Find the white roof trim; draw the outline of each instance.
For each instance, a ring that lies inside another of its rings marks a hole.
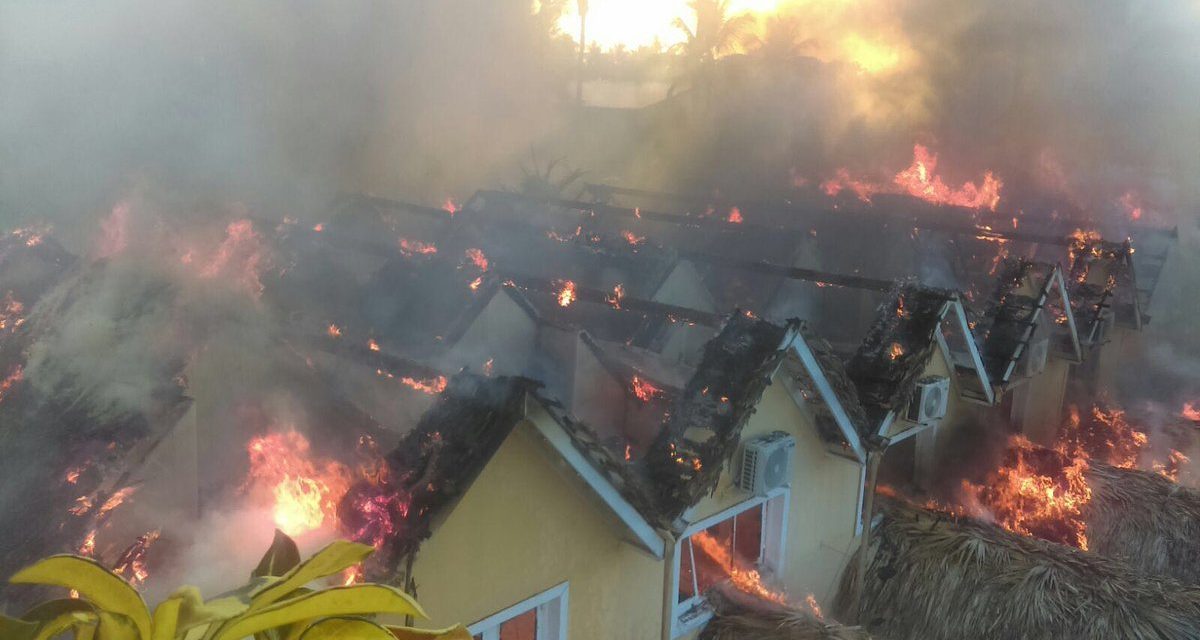
[[[836,423],[860,462],[865,462],[866,458],[865,451],[860,439],[856,428],[838,399],[814,355],[801,334],[797,333],[796,337],[791,344],[791,350],[797,357],[813,381],[822,397],[831,410]]]
[[[658,559],[665,557],[665,542],[659,534],[601,473],[574,445],[570,437],[557,422],[546,412],[547,419],[541,420],[533,419],[529,420],[536,430],[602,501],[612,514],[625,525],[637,545]]]

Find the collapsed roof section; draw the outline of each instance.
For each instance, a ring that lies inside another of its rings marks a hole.
[[[1082,362],[1081,348],[1069,297],[1061,269],[1056,265],[1020,259],[1007,259],[1000,268],[995,288],[976,324],[975,331],[982,344],[980,351],[990,380],[996,387],[1003,387],[1022,378],[1015,376],[1018,364],[1029,355],[1034,341],[1046,339],[1051,352],[1074,363]]]
[[[1083,342],[1090,346],[1103,341],[1105,329],[1108,323],[1139,330],[1144,320],[1132,261],[1133,249],[1130,242],[1108,242],[1096,236],[1080,234],[1070,248],[1068,288]]]
[[[987,403],[992,401],[991,389],[958,296],[953,292],[900,281],[878,308],[874,324],[846,367],[850,378],[856,385],[868,416],[882,434],[894,419],[906,409],[913,391],[936,350],[941,347],[950,359],[950,363],[964,394]],[[956,328],[965,350],[960,357],[945,334],[947,328]]]

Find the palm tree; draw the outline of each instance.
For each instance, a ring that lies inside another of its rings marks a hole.
[[[770,64],[783,64],[804,56],[804,49],[811,44],[811,40],[800,41],[800,34],[801,23],[797,17],[786,15],[776,15],[769,18],[761,35],[754,35],[748,38],[746,43],[747,47]]]
[[[755,21],[748,12],[729,17],[729,0],[689,0],[688,5],[695,19],[694,29],[681,17],[675,18],[673,25],[684,33],[686,39],[676,47],[685,65],[685,74],[695,80],[707,77],[715,61],[723,55],[734,52],[744,41]]]

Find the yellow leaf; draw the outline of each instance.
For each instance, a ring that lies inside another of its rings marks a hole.
[[[107,611],[98,610],[99,622],[95,636],[96,640],[149,640],[149,636],[140,635],[140,631],[130,619],[122,615],[111,613]]]
[[[396,640],[471,640],[472,637],[466,628],[461,625],[457,625],[446,629],[436,630],[429,630],[390,626],[386,627]]]
[[[151,632],[151,617],[146,605],[136,590],[121,578],[110,572],[94,560],[70,555],[58,555],[44,559],[20,571],[9,580],[15,584],[41,584],[59,586],[74,590],[101,610],[120,615],[131,621],[137,632],[137,638],[149,640]]]
[[[302,621],[335,616],[346,616],[381,613],[426,617],[424,611],[408,594],[388,586],[371,584],[331,588],[283,601],[256,611],[252,609],[235,619],[221,626],[216,633],[209,636],[213,640],[239,640],[258,632]]]
[[[339,540],[330,544],[306,561],[288,571],[275,582],[265,587],[253,596],[249,610],[253,611],[276,602],[297,589],[316,579],[337,573],[360,562],[374,552],[374,548],[368,545]]]
[[[15,640],[30,640],[34,638],[39,628],[37,624],[32,622],[21,620],[0,615],[0,637]]]
[[[94,628],[99,619],[95,612],[84,612],[74,611],[64,613],[60,615],[43,621],[38,629],[38,633],[34,636],[34,640],[48,640],[55,637],[64,632],[72,629],[79,630],[83,628]]]
[[[320,620],[303,630],[289,636],[288,640],[395,640],[387,629],[377,623],[361,618],[343,617],[341,618],[327,618]]]
[[[152,640],[173,640],[175,635],[183,602],[186,595],[177,592],[159,604],[155,609],[153,615],[153,631]]]

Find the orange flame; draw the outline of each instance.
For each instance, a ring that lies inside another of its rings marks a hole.
[[[447,197],[444,201],[441,208],[451,216],[453,216],[462,209],[452,197]]]
[[[409,257],[417,255],[432,255],[437,253],[438,249],[434,244],[409,239],[401,237],[398,241],[399,248],[402,255]]]
[[[23,379],[23,366],[18,364],[14,366],[8,375],[0,380],[0,402],[2,402],[11,391],[14,386]]]
[[[289,535],[299,535],[319,528],[327,522],[336,522],[336,502],[344,495],[350,484],[350,475],[346,467],[334,461],[318,461],[311,458],[309,441],[301,434],[293,430],[280,433],[272,433],[251,439],[247,446],[250,463],[249,481],[255,485],[268,488],[273,500],[273,515],[276,526]]]
[[[342,332],[340,328],[335,324],[332,323],[328,325],[326,332],[331,338],[339,338],[342,336]]]
[[[489,271],[489,262],[483,251],[477,248],[470,248],[465,251],[466,258],[477,268],[481,271]]]
[[[1123,194],[1119,200],[1127,215],[1131,221],[1137,221],[1143,216],[1143,207],[1141,203],[1140,198],[1135,192],[1131,190]]]
[[[559,306],[564,307],[569,307],[576,299],[576,284],[569,279],[564,281],[557,281],[558,290],[556,295]]]
[[[663,396],[663,390],[656,386],[635,375],[632,379],[631,384],[631,388],[635,396],[643,402],[650,402],[653,398]]]
[[[888,353],[891,360],[896,360],[904,355],[905,351],[904,347],[899,343],[893,342],[888,349]]]
[[[622,284],[619,283],[614,286],[612,294],[605,296],[607,302],[615,309],[621,309],[621,301],[625,295],[625,291]]]
[[[381,349],[377,341],[373,339],[368,339],[368,349],[375,352],[379,352]]]
[[[439,394],[444,391],[447,385],[447,379],[443,376],[438,376],[427,379],[419,379],[405,376],[400,379],[401,383],[415,390],[431,395]]]
[[[846,169],[839,169],[833,177],[822,182],[821,189],[832,198],[844,190],[852,191],[860,200],[870,203],[872,196],[878,193],[901,193],[922,199],[933,204],[959,206],[968,208],[997,210],[1003,182],[990,171],[986,171],[980,183],[966,182],[957,189],[948,186],[937,173],[937,156],[918,143],[914,147],[912,164],[895,175],[890,184],[883,184],[852,177]]]
[[[259,236],[250,220],[243,219],[231,222],[227,225],[225,237],[218,246],[215,254],[211,260],[200,272],[201,278],[212,279],[220,277],[228,277],[237,285],[256,296],[260,296],[264,289],[261,279],[261,272],[266,262],[266,252]],[[191,259],[191,251],[182,258],[186,265]]]
[[[710,558],[726,572],[732,585],[742,591],[766,600],[782,604],[787,602],[786,596],[767,587],[758,571],[742,567],[736,562],[729,549],[706,531],[702,531],[691,536],[691,540],[694,546]]]
[[[734,224],[741,224],[744,220],[741,212],[739,208],[735,206],[730,211],[727,218],[727,222]]]
[[[1200,408],[1190,402],[1186,402],[1181,411],[1180,416],[1185,419],[1195,422],[1200,422]]]
[[[636,236],[633,232],[626,230],[621,232],[622,237],[632,246],[637,246],[645,242],[646,238],[643,236]]]
[[[24,323],[24,305],[14,297],[13,291],[8,291],[0,302],[0,331],[7,329],[14,330]]]

